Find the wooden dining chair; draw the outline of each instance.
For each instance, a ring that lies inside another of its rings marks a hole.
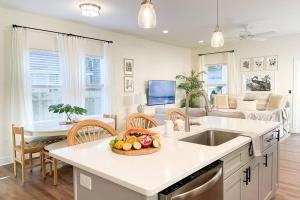
[[[118,130],[117,115],[107,114],[103,114],[104,119],[105,118],[109,118],[114,120],[114,129],[117,130]]]
[[[172,120],[172,121],[174,124],[177,119],[183,119],[183,121],[186,117],[185,111],[184,113],[181,109],[177,108],[171,108],[169,109],[168,110],[166,115],[167,120]]]
[[[126,128],[127,130],[131,128],[138,128],[147,129],[159,126],[159,122],[157,121],[152,117],[143,113],[134,113],[129,115],[128,114],[126,121]]]
[[[34,167],[42,166],[42,151],[44,147],[45,146],[41,143],[35,142],[29,143],[25,143],[24,136],[24,128],[22,127],[16,127],[12,124],[12,129],[13,149],[13,153],[14,173],[15,178],[17,175],[17,164],[18,162],[21,166],[22,170],[22,183],[26,182],[25,181],[26,167],[27,169],[26,162],[26,155],[29,155],[29,167],[31,172]],[[33,153],[34,154],[39,152],[40,156],[36,157],[33,157]],[[40,161],[40,162],[36,164],[32,163],[37,159],[41,160]],[[22,159],[18,159],[19,156]]]
[[[97,120],[84,120],[74,125],[69,132],[67,138],[67,144],[70,146],[76,145],[84,143],[103,139],[103,138],[116,135],[117,133],[115,129],[108,124],[105,123]]]
[[[65,147],[93,141],[102,139],[103,138],[107,136],[110,136],[118,134],[117,133],[110,125],[100,121],[94,120],[84,120],[80,122],[75,124],[68,133],[67,140],[60,141],[49,145],[44,147],[43,156],[43,168],[42,172],[44,178],[46,175],[46,164],[49,163],[50,165],[50,170],[49,175],[52,176],[52,166],[53,168],[53,173],[54,185],[57,185],[58,180],[58,176],[57,169],[58,160],[50,156],[49,155],[49,151]]]

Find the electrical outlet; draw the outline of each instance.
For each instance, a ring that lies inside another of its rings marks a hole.
[[[80,185],[90,190],[92,190],[92,184],[91,177],[88,176],[84,174],[80,173]]]

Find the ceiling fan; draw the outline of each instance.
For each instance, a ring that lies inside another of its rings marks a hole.
[[[270,31],[254,33],[249,30],[249,25],[245,26],[242,26],[243,30],[239,35],[239,39],[242,40],[250,40],[261,41],[265,41],[267,40],[266,37],[270,36],[276,33],[275,31]]]

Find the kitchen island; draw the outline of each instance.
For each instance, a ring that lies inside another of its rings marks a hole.
[[[220,145],[216,146],[207,146],[178,140],[212,129],[233,132],[241,134],[250,132],[262,137],[278,128],[280,124],[276,122],[267,122],[237,119],[213,117],[204,117],[195,120],[201,123],[201,126],[192,126],[190,133],[174,133],[174,137],[170,138],[165,137],[161,137],[161,150],[153,154],[141,156],[125,156],[116,154],[111,151],[108,145],[110,138],[93,142],[51,151],[50,155],[62,161],[74,166],[74,193],[75,199],[102,199],[109,200],[120,199],[141,200],[145,199],[150,200],[158,199],[158,193],[166,188],[219,159],[224,159],[224,166],[232,171],[231,173],[224,169],[224,178],[228,178],[242,167],[229,167],[234,164],[231,158],[239,154],[235,151],[242,152],[244,147],[252,141],[250,137],[239,136]],[[155,130],[163,134],[163,127],[158,127]]]

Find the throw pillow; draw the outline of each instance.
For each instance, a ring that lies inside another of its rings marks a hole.
[[[252,101],[248,101],[238,100],[237,104],[237,108],[238,110],[249,111],[256,111],[256,105],[257,101],[256,100]]]
[[[285,101],[285,96],[281,95],[271,95],[268,102],[267,106],[267,110],[277,109],[282,107]]]
[[[256,100],[256,94],[252,93],[245,93],[243,99],[245,101],[252,101]]]
[[[228,109],[229,107],[228,99],[228,95],[215,95],[214,98],[215,107],[221,109]]]

